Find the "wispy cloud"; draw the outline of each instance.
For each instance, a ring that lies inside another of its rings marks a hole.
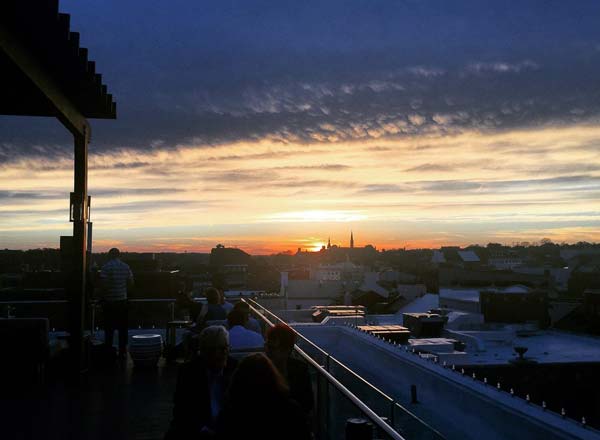
[[[468,73],[478,74],[491,73],[520,73],[529,70],[535,70],[540,68],[539,64],[530,60],[523,60],[515,63],[501,61],[489,62],[475,62],[468,64],[465,70]]]

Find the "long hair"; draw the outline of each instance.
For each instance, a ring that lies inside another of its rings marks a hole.
[[[283,378],[271,361],[263,353],[257,353],[245,357],[239,364],[233,376],[228,392],[228,404],[233,407],[246,406],[251,409],[257,402],[264,403],[271,403],[288,396],[289,390]]]

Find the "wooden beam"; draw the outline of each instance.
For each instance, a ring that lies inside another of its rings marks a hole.
[[[36,58],[19,39],[15,34],[4,26],[0,24],[0,48],[8,57],[21,71],[40,91],[48,100],[56,112],[56,116],[67,129],[75,136],[84,136],[88,142],[91,130],[88,122],[84,116],[64,93],[53,78],[45,72],[44,68],[36,59]]]

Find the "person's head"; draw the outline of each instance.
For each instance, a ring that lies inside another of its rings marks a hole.
[[[248,321],[248,314],[238,309],[237,311],[235,308],[228,314],[227,318],[228,324],[230,329],[236,326],[245,326]]]
[[[229,335],[227,330],[222,326],[208,326],[199,334],[199,351],[204,358],[209,369],[214,370],[222,370],[226,365],[229,352]]]
[[[234,304],[233,310],[238,310],[245,314],[249,317],[250,315],[250,307],[246,302],[242,301],[238,301],[238,302]]]
[[[233,376],[228,392],[229,403],[235,405],[240,405],[245,406],[250,403],[255,406],[256,401],[266,401],[273,400],[288,393],[288,389],[283,378],[270,360],[263,353],[255,353],[244,358],[239,364]]]
[[[266,335],[265,350],[270,359],[276,364],[280,365],[286,362],[292,351],[296,340],[296,334],[290,327],[284,324],[276,324],[276,325],[268,329]]]
[[[111,248],[108,253],[109,260],[110,259],[115,259],[120,257],[120,250],[117,248]]]
[[[224,304],[226,300],[224,293],[225,292],[221,289],[217,288],[217,290],[219,294],[219,304]]]
[[[217,305],[220,304],[220,298],[219,291],[212,287],[208,289],[207,289],[205,293],[208,303],[209,304]]]

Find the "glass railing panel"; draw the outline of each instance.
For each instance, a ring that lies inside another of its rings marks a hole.
[[[392,407],[392,412],[391,423],[393,428],[405,438],[413,440],[442,440],[445,438],[440,433],[410,412],[398,403],[394,403]]]
[[[330,357],[328,364],[328,371],[354,394],[381,417],[389,420],[392,414],[392,410],[393,400],[381,393],[367,382],[363,380],[334,358]]]

